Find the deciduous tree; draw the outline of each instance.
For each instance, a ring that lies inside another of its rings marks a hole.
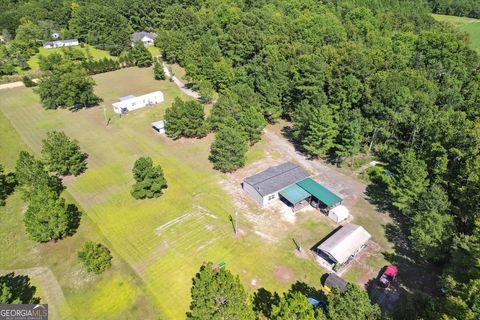
[[[314,309],[310,303],[305,295],[299,292],[292,292],[284,295],[280,300],[278,305],[273,305],[272,308],[271,315],[269,319],[276,320],[295,320],[299,319],[306,320],[321,320],[326,319],[325,315],[322,308]]]
[[[0,276],[0,304],[35,304],[40,302],[40,298],[35,297],[36,287],[31,284],[29,276],[25,275],[15,275],[15,273],[9,273],[4,275]]]
[[[0,206],[1,206],[5,205],[5,201],[8,196],[13,192],[16,183],[15,178],[13,173],[4,173],[4,169],[2,165],[0,163]]]
[[[336,288],[333,289],[331,294],[328,296],[327,311],[328,320],[343,320],[347,319],[352,320],[371,320],[380,319],[380,309],[377,304],[372,304],[366,291],[354,284],[348,283],[346,291],[342,293]]]
[[[106,270],[111,267],[112,256],[109,249],[103,245],[99,243],[95,243],[91,241],[86,241],[83,245],[81,250],[78,253],[78,257],[80,261],[81,261],[87,272],[90,272],[98,274],[102,273]]]
[[[46,186],[58,194],[64,189],[60,179],[55,176],[50,176],[44,168],[44,164],[39,160],[35,159],[35,157],[26,151],[21,151],[16,164],[15,172],[15,176],[25,199],[28,199],[40,189],[38,188]]]
[[[35,90],[40,96],[44,108],[49,109],[86,107],[96,105],[101,99],[96,96],[93,91],[94,81],[79,64],[72,62],[66,62],[54,67],[51,73],[41,80],[38,86]]]
[[[42,185],[38,187],[36,192],[31,196],[28,208],[25,213],[24,218],[24,223],[26,231],[30,239],[39,242],[47,242],[51,240],[57,240],[69,235],[73,234],[78,226],[79,220],[79,213],[75,206],[71,205],[67,206],[64,199],[60,197],[56,191],[51,189],[47,186]]]

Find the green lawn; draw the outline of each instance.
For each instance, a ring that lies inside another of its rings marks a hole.
[[[113,58],[107,51],[98,49],[93,46],[87,44],[83,44],[83,46],[77,46],[71,47],[81,51],[86,57],[90,55],[95,59],[109,58]],[[27,62],[31,69],[35,70],[39,69],[38,58],[40,55],[47,56],[53,53],[62,53],[62,48],[58,48],[46,49],[40,46],[39,53],[30,58],[28,62]]]
[[[253,291],[261,287],[271,290],[282,291],[298,280],[317,286],[324,271],[311,260],[298,258],[294,255],[293,236],[305,247],[316,242],[331,230],[330,226],[316,215],[302,215],[296,224],[285,223],[278,231],[276,241],[268,241],[255,233],[253,224],[240,213],[241,237],[233,237],[229,216],[235,210],[232,201],[220,184],[227,176],[214,171],[208,160],[209,147],[214,135],[201,139],[181,139],[176,142],[154,133],[149,123],[162,118],[165,109],[177,95],[186,98],[176,86],[170,82],[153,80],[151,69],[128,68],[95,76],[97,94],[102,97],[112,119],[109,126],[105,126],[102,108],[97,107],[75,112],[64,110],[46,111],[41,108],[37,97],[31,89],[22,88],[0,92],[0,110],[11,122],[25,143],[37,154],[40,150],[41,141],[48,130],[62,130],[68,135],[79,140],[81,146],[89,155],[87,171],[79,177],[66,179],[67,190],[86,212],[78,236],[45,246],[56,253],[47,257],[64,290],[71,309],[81,308],[89,310],[87,316],[93,319],[127,311],[125,318],[152,318],[148,300],[161,312],[154,318],[171,319],[182,319],[189,304],[191,281],[203,261],[225,261],[228,268],[239,276],[248,289]],[[95,233],[97,227],[117,259],[118,265],[102,277],[87,282],[79,271],[74,253],[81,243],[79,239]],[[163,167],[169,186],[164,195],[159,199],[135,201],[129,193],[132,182],[131,169],[134,162],[140,155],[149,155]],[[111,114],[111,103],[121,96],[145,93],[159,89],[165,93],[166,101],[158,106],[139,110],[120,118]],[[0,231],[13,233],[20,238],[15,241],[27,254],[8,263],[13,267],[31,262],[35,255],[27,250],[33,246],[25,237],[15,221],[9,229]],[[250,161],[262,158],[261,143],[248,156]],[[141,283],[120,264],[123,259],[140,279]],[[10,201],[18,201],[17,214],[23,202],[14,197]],[[277,270],[286,270],[283,278]],[[143,294],[144,290],[149,294],[147,299]],[[138,316],[143,312],[147,317]]]
[[[453,25],[460,30],[466,32],[469,36],[469,43],[470,47],[480,53],[480,19],[476,19],[464,17],[460,17],[443,15],[433,14],[434,18],[439,21],[446,22]]]
[[[140,280],[114,251],[113,267],[101,276],[93,276],[85,273],[78,262],[76,253],[85,240],[92,240],[101,242],[112,248],[108,240],[103,237],[97,227],[87,215],[82,215],[81,226],[75,235],[55,243],[39,244],[29,240],[24,230],[22,219],[26,204],[18,192],[8,197],[6,206],[0,208],[0,244],[2,251],[0,258],[0,269],[19,269],[39,267],[47,267],[52,271],[66,298],[66,304],[54,305],[50,307],[59,310],[61,318],[90,319],[155,318],[156,310],[143,290]],[[0,130],[2,138],[0,142],[0,163],[4,164],[9,172],[13,169],[20,150],[31,150],[22,140],[3,113],[0,111]],[[1,110],[5,107],[3,98],[5,93],[18,95],[19,101],[30,103],[37,100],[29,88],[15,92],[2,91],[2,99]],[[41,288],[39,279],[34,276],[31,283],[37,287],[37,296],[45,299],[47,288]],[[103,301],[102,308],[82,308],[91,301]],[[115,289],[107,293],[98,283],[106,283]],[[64,197],[71,203],[76,201],[68,193],[64,193]],[[74,307],[81,308],[81,312],[75,312],[75,317],[71,317],[71,311],[77,311]],[[22,96],[22,91],[28,91],[27,96]],[[57,295],[54,291],[49,294]]]
[[[154,56],[159,56],[161,53],[160,49],[158,47],[151,45],[147,46],[146,47],[152,55],[152,56],[156,57]]]

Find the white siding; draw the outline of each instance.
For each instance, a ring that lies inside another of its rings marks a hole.
[[[270,203],[274,202],[279,199],[279,195],[278,192],[268,195],[264,196],[263,199],[263,206],[269,205]]]
[[[245,182],[243,182],[243,187],[244,191],[248,193],[259,205],[263,206],[264,204],[264,198],[249,184]]]
[[[122,114],[122,109],[126,109],[127,111],[131,111],[145,107],[145,106],[160,103],[164,101],[164,96],[162,92],[158,91],[137,97],[133,97],[129,99],[113,103],[114,111],[119,114]]]

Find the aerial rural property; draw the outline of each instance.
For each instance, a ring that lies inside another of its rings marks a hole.
[[[480,319],[480,164],[480,2],[467,0],[294,0],[252,1],[64,0],[0,0],[0,319],[184,319],[281,320]]]

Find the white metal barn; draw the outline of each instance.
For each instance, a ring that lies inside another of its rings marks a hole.
[[[362,249],[366,247],[371,235],[361,226],[353,224],[346,224],[319,245],[314,251],[331,265],[339,264],[340,265],[344,265],[359,253]]]
[[[118,99],[121,101],[112,104],[115,113],[120,114],[124,114],[134,110],[160,103],[164,101],[164,95],[160,90],[155,92],[149,93],[138,97],[132,95],[120,98]]]

